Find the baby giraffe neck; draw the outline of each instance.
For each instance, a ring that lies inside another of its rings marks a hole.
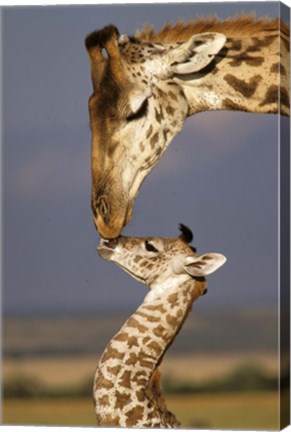
[[[206,283],[190,280],[180,285],[175,287],[160,296],[146,298],[144,302],[126,322],[109,343],[101,358],[95,375],[94,396],[98,424],[102,426],[143,427],[178,427],[179,423],[172,414],[155,401],[149,389],[150,380],[156,368],[161,361],[164,354],[180,329],[189,311],[194,300],[203,294]]]

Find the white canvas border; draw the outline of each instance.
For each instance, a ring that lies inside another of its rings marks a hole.
[[[180,3],[176,0],[160,0],[156,2],[148,0],[139,1],[135,0],[126,0],[128,1],[117,0],[105,1],[87,0],[83,3],[79,0],[64,0],[60,1],[52,0],[47,0],[43,2],[35,0],[26,1],[26,2],[19,0],[0,0],[0,7],[10,7],[19,6],[23,7],[28,6],[42,6],[81,5],[79,6],[106,4],[106,5],[115,4],[142,4],[165,3]],[[14,426],[16,425],[6,426],[0,425],[0,432],[53,432],[72,432],[96,432],[96,427],[69,427],[47,426],[35,426],[31,425],[23,426]],[[222,0],[183,0],[183,3],[222,3]],[[121,429],[119,428],[110,428],[110,431],[117,432],[131,430],[126,428]],[[212,429],[210,430],[204,429],[200,432],[225,432],[224,430]],[[275,0],[248,0],[249,3],[256,2],[272,2]],[[291,7],[291,0],[280,1],[289,7]],[[102,432],[106,432],[109,428],[97,428],[98,431]],[[291,426],[288,426],[283,430],[287,432],[291,432]],[[224,0],[223,3],[233,3],[234,0]],[[245,2],[247,0],[235,0],[236,2],[241,3]],[[1,30],[1,9],[0,11],[0,32]],[[182,432],[188,432],[189,430],[178,429]],[[2,81],[0,72],[0,91]],[[241,430],[235,430],[235,432],[245,432]],[[257,432],[254,430],[248,430],[248,432]],[[1,58],[1,44],[0,46],[0,60]],[[0,107],[0,115],[1,113],[1,105]],[[2,411],[0,406],[0,413]],[[156,429],[150,429],[151,431]]]

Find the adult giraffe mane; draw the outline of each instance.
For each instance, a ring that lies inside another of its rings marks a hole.
[[[277,31],[279,26],[280,28],[281,34],[289,38],[290,34],[289,27],[281,20],[277,18],[273,19],[262,17],[257,20],[254,14],[248,14],[246,15],[241,15],[224,20],[220,20],[217,16],[199,18],[185,22],[181,20],[174,24],[168,23],[160,30],[156,32],[154,27],[147,24],[145,25],[143,30],[137,31],[135,36],[139,39],[149,42],[162,43],[168,43],[187,40],[190,37],[195,34],[206,32],[215,32],[222,33],[227,37],[256,36],[260,31],[267,32]]]

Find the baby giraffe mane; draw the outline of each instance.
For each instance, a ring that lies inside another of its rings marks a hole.
[[[272,32],[278,30],[279,24],[282,33],[289,37],[289,30],[286,24],[278,19],[262,18],[256,19],[254,14],[247,15],[242,15],[224,20],[220,20],[217,16],[200,18],[186,22],[180,20],[175,24],[167,23],[160,31],[156,32],[154,27],[146,24],[143,30],[136,32],[136,37],[141,40],[156,43],[168,43],[187,40],[190,37],[195,34],[206,32],[219,32],[230,38],[232,37],[257,36],[259,32]]]

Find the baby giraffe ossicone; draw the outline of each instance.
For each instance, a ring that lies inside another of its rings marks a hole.
[[[179,427],[180,423],[172,413],[168,411],[159,386],[159,373],[157,369],[168,347],[174,340],[191,308],[193,301],[206,292],[206,283],[205,276],[213,272],[225,263],[226,259],[223,255],[217,253],[197,254],[196,249],[188,245],[193,239],[192,233],[186,226],[180,225],[181,235],[177,238],[137,238],[121,236],[113,240],[101,240],[97,251],[103,259],[114,262],[139,281],[148,286],[149,291],[140,307],[136,311],[125,323],[109,343],[99,361],[94,380],[94,400],[98,426],[145,427],[161,427],[166,428]]]

